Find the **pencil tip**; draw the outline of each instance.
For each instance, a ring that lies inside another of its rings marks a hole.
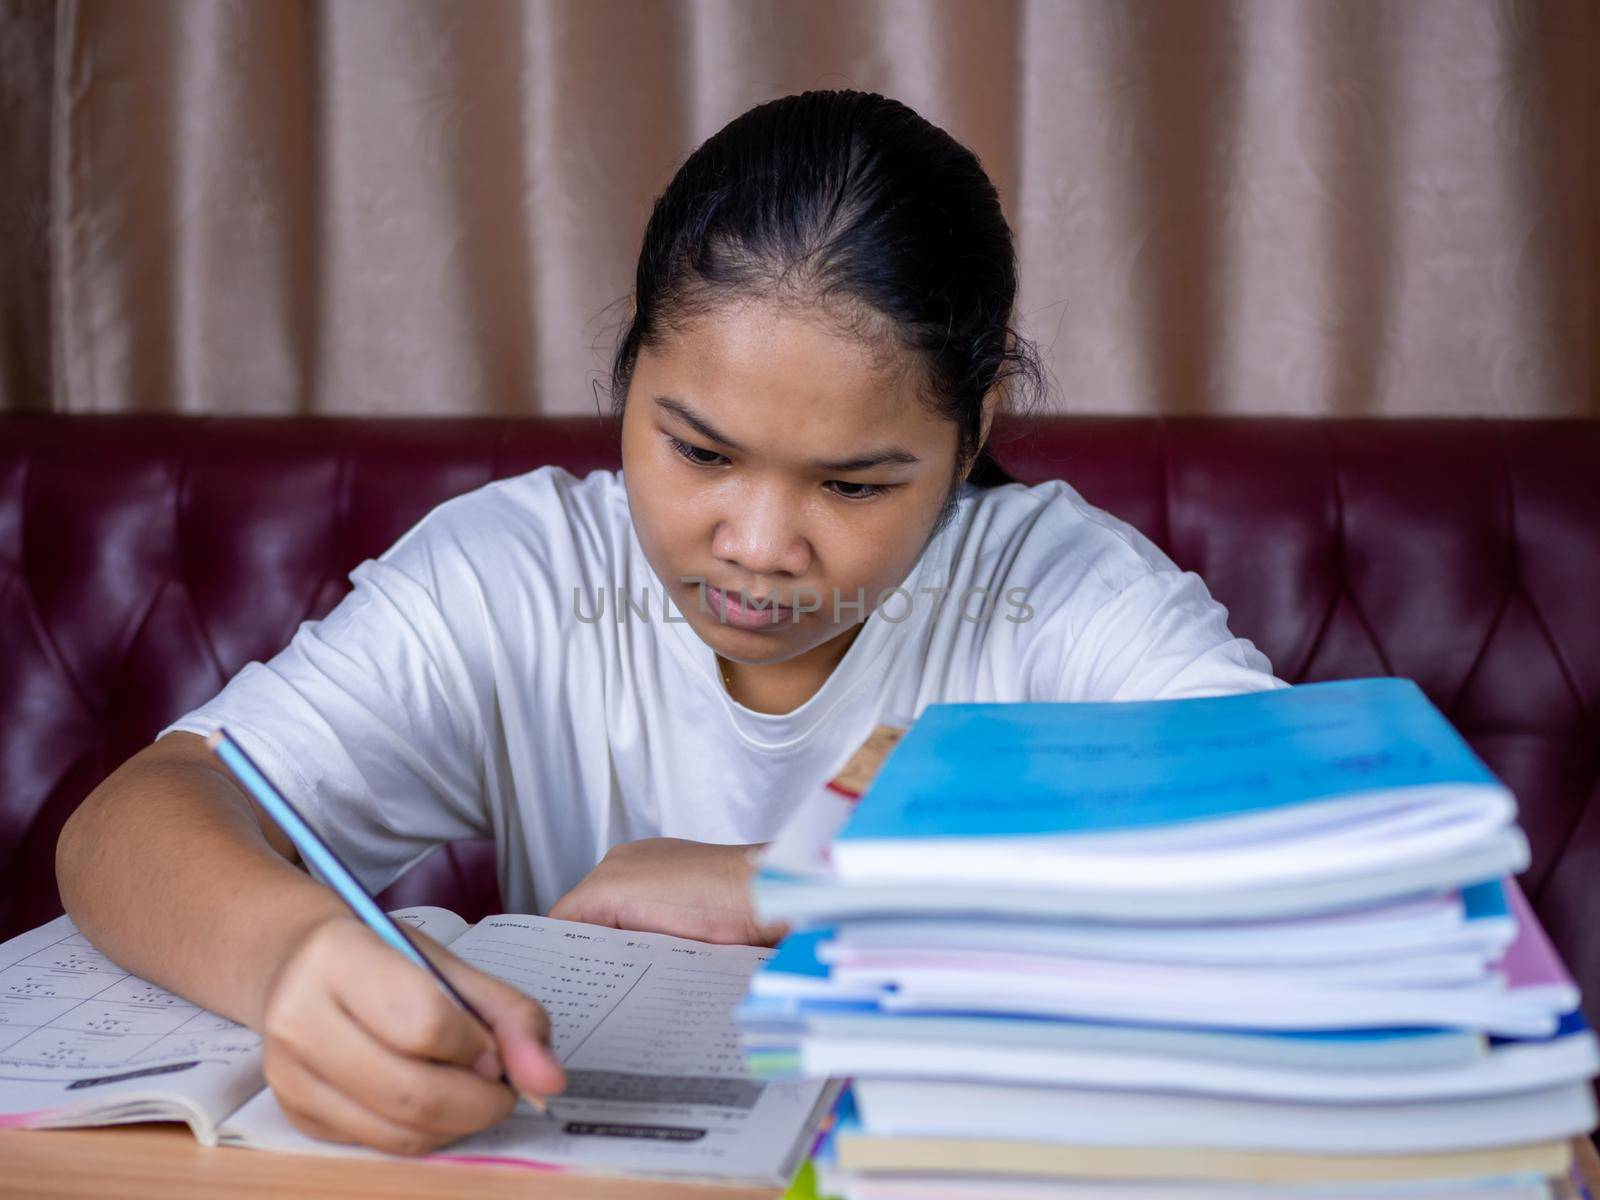
[[[549,1104],[543,1099],[518,1089],[518,1095],[542,1115],[549,1115]]]

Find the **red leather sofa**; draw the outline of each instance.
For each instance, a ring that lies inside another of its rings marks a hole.
[[[998,429],[996,456],[1024,481],[1066,477],[1089,499],[1139,526],[1185,567],[1198,571],[1283,678],[1297,682],[1388,673],[1415,678],[1516,793],[1534,857],[1522,883],[1584,989],[1591,1022],[1600,1018],[1600,422],[1046,419]],[[94,785],[177,715],[205,700],[248,661],[273,655],[303,621],[324,615],[348,589],[347,572],[384,549],[436,503],[493,479],[554,463],[578,473],[618,465],[615,428],[594,419],[446,420],[222,419],[0,415],[0,939],[59,913],[52,852],[61,823]],[[441,850],[385,894],[392,904],[435,901],[472,919],[497,907],[493,861],[479,845]]]

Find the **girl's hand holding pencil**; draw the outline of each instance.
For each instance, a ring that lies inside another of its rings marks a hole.
[[[548,1049],[549,1023],[543,1008],[528,996],[460,961],[426,935],[409,930],[414,941],[488,1025],[488,1029],[354,916],[336,916],[314,928],[277,973],[268,1000],[263,1032],[264,1074],[288,1117],[304,1133],[327,1140],[359,1143],[400,1155],[424,1153],[506,1118],[517,1099],[502,1081],[502,1072],[523,1093],[541,1097],[562,1090],[565,1073]]]
[[[289,1119],[301,1131],[324,1140],[355,1142],[400,1154],[423,1153],[501,1120],[510,1113],[518,1094],[546,1113],[542,1096],[565,1088],[565,1071],[549,1048],[549,1017],[534,999],[460,961],[431,939],[390,919],[347,866],[237,742],[220,728],[207,738],[207,746],[351,912],[316,922],[296,941],[272,976],[262,1017],[264,1075]]]

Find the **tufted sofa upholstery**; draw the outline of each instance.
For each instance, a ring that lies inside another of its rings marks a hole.
[[[1135,524],[1206,581],[1244,634],[1293,682],[1379,674],[1414,677],[1517,793],[1534,860],[1522,882],[1600,1019],[1600,423],[1049,418],[997,429],[996,456],[1026,482],[1064,476],[1091,500]],[[53,843],[66,816],[97,782],[177,715],[210,697],[246,662],[276,653],[301,621],[325,615],[349,587],[345,576],[361,559],[378,554],[438,502],[491,480],[553,462],[580,473],[618,465],[615,429],[594,419],[360,420],[0,416],[0,939],[60,912],[53,876]],[[481,845],[441,850],[385,894],[389,903],[442,902],[472,918],[496,908],[493,860]]]

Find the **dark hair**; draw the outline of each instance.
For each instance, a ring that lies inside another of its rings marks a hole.
[[[729,300],[755,296],[826,304],[850,331],[869,339],[895,338],[921,362],[925,400],[958,426],[957,467],[970,463],[967,479],[979,487],[1014,482],[979,440],[984,396],[1003,385],[1006,406],[1015,408],[1018,382],[1044,388],[1036,351],[1011,325],[1017,286],[1014,243],[995,188],[972,151],[898,101],[856,90],[808,91],[759,105],[731,121],[690,155],[654,204],[637,263],[633,312],[615,350],[611,378],[612,414],[621,415],[639,350],[660,343],[696,317]],[[939,523],[949,517],[958,475]]]

